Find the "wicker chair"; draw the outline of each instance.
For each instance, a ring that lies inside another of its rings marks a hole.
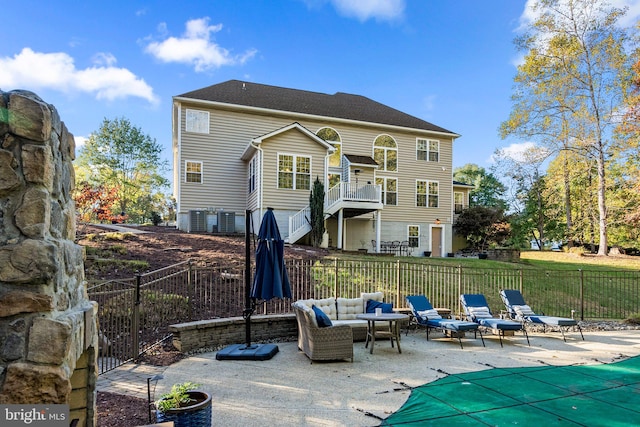
[[[296,317],[298,325],[298,348],[305,353],[310,360],[336,360],[349,359],[353,363],[353,337],[352,328],[347,325],[338,325],[320,328],[312,317],[312,314],[298,306],[294,302],[293,307]]]

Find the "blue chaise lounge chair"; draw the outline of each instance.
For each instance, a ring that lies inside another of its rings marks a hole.
[[[479,332],[481,337],[483,346],[485,346],[483,337],[478,324],[473,322],[442,318],[432,306],[428,299],[424,295],[406,296],[408,305],[412,312],[413,319],[417,325],[425,327],[427,335],[427,340],[429,340],[429,329],[439,329],[443,331],[450,331],[452,336],[456,336],[458,338],[461,348],[463,348],[461,340],[461,336],[463,332],[474,331],[474,338],[477,337],[476,333]]]
[[[503,346],[502,337],[505,336],[505,331],[522,331],[526,338],[529,346],[530,344],[527,332],[522,323],[507,319],[494,318],[491,312],[486,299],[484,295],[480,294],[461,294],[460,299],[467,320],[477,323],[480,326],[497,331],[500,339],[501,348]]]
[[[526,323],[531,323],[543,325],[543,332],[547,326],[556,327],[561,331],[563,339],[566,343],[566,339],[563,328],[568,329],[572,327],[577,327],[584,341],[584,337],[580,326],[575,319],[569,318],[551,316],[547,316],[543,314],[537,314],[526,304],[523,296],[519,290],[501,290],[500,294],[510,318],[522,322],[526,327]]]

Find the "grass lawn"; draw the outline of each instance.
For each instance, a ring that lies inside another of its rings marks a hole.
[[[556,251],[521,251],[520,263],[513,263],[489,260],[481,260],[476,258],[398,257],[382,257],[375,255],[366,255],[335,252],[327,258],[336,258],[344,260],[361,261],[383,261],[394,262],[398,260],[415,263],[423,263],[439,265],[458,266],[473,268],[490,268],[513,269],[530,268],[542,270],[574,270],[619,271],[627,270],[640,271],[640,257],[621,255],[610,256],[580,255]]]
[[[544,251],[523,251],[521,254],[521,261],[537,268],[546,269],[569,269],[574,270],[578,269],[601,270],[640,270],[640,257],[621,255],[603,257],[595,255],[585,255],[581,256],[564,252]]]

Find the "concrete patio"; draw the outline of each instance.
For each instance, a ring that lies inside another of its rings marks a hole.
[[[569,332],[565,343],[558,332],[530,333],[531,347],[527,346],[525,338],[520,334],[507,338],[502,349],[496,336],[485,336],[486,347],[482,347],[481,341],[468,336],[463,340],[464,350],[458,343],[435,332],[429,342],[424,332],[418,331],[402,337],[402,354],[385,342],[377,342],[374,353],[370,354],[361,342],[354,343],[355,362],[312,363],[298,348],[295,342],[279,343],[279,354],[267,361],[217,361],[214,352],[196,354],[165,368],[129,364],[100,376],[98,390],[135,395],[147,399],[146,379],[157,374],[164,375],[155,388],[155,397],[169,390],[172,384],[187,381],[199,382],[213,397],[213,424],[224,426],[262,426],[267,425],[290,426],[373,426],[401,407],[411,393],[411,389],[451,374],[483,370],[493,367],[513,367],[608,363],[640,354],[640,329],[602,332],[586,332],[583,342],[578,332]]]

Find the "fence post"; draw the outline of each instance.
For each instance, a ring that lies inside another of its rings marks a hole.
[[[334,258],[334,298],[337,298],[338,296],[338,259],[336,258]]]
[[[580,275],[580,320],[584,321],[584,271],[581,269],[579,269]]]
[[[396,288],[396,300],[394,303],[395,307],[400,307],[400,279],[400,261],[398,258],[397,263],[397,267]]]
[[[137,359],[140,353],[139,350],[139,339],[140,317],[141,291],[140,293],[141,283],[141,275],[136,273],[136,281],[135,298],[133,308],[133,314],[131,331],[132,345],[132,355],[133,359]]]
[[[459,319],[463,319],[460,299],[460,295],[462,295],[462,266],[458,264],[457,268],[458,278],[458,296],[457,300],[458,310],[458,317]]]
[[[519,274],[519,290],[522,295],[523,292],[523,269],[520,269]]]
[[[190,260],[189,258],[188,263],[187,275],[188,273],[187,282],[187,293],[189,304],[188,303],[189,315],[189,320],[193,320],[193,306],[195,303],[195,292],[193,284],[194,283],[193,276],[194,272],[191,258]]]

